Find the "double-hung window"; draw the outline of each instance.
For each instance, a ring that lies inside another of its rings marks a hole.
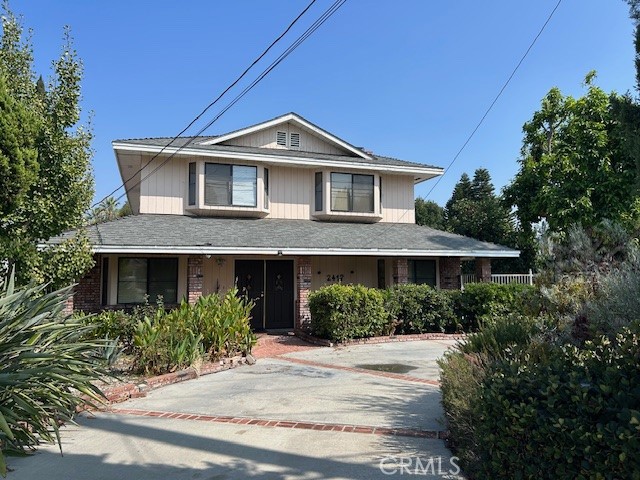
[[[374,213],[374,175],[367,175],[343,173],[337,173],[333,172],[331,175],[331,211]]]
[[[205,205],[218,206],[240,206],[257,207],[257,168],[254,166],[248,166],[206,163],[205,166],[205,182],[204,201]]]
[[[161,295],[165,303],[177,303],[178,258],[120,258],[118,266],[118,281],[117,302],[121,304],[138,303],[143,303],[148,295],[150,303],[155,301]]]

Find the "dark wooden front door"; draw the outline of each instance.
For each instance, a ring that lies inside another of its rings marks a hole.
[[[255,306],[252,311],[251,326],[253,330],[264,330],[264,261],[260,260],[235,260],[235,276],[237,280],[237,287],[241,295],[246,295],[255,302]]]
[[[294,289],[293,264],[293,260],[268,260],[266,263],[266,284],[265,327],[268,329],[276,329],[293,328],[294,324],[293,311]]]
[[[252,313],[251,326],[253,330],[293,328],[294,324],[294,285],[293,260],[235,260],[235,276],[237,280],[237,286],[240,294],[245,294],[256,303]]]

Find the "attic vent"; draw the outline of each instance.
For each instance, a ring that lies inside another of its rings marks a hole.
[[[293,148],[299,148],[300,146],[300,134],[298,133],[290,133],[290,147]]]
[[[276,138],[277,144],[278,146],[282,146],[286,147],[286,139],[287,135],[286,132],[278,131],[277,132],[277,140]]]

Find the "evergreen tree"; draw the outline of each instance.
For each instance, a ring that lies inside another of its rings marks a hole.
[[[444,216],[444,209],[435,202],[430,200],[428,201],[422,198],[417,198],[415,201],[415,220],[418,225],[427,226],[440,230],[445,230],[446,228]]]

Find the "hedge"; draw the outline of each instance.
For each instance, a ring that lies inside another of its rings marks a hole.
[[[309,306],[311,313],[311,333],[316,336],[336,341],[344,341],[350,339],[371,337],[390,333],[389,329],[390,325],[389,315],[385,307],[385,298],[382,291],[358,285],[349,285],[335,284],[320,288],[309,295]]]
[[[395,333],[404,334],[411,334],[429,332],[440,332],[455,333],[459,328],[459,323],[454,313],[452,300],[447,291],[437,290],[428,285],[402,284],[389,288],[386,292],[386,307],[391,317],[395,322]]]

